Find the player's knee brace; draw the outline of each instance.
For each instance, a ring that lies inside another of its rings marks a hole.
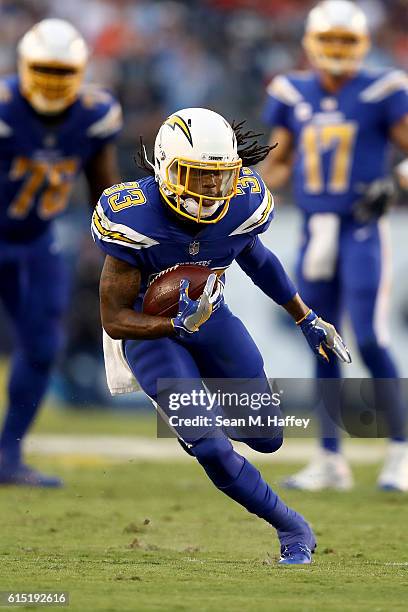
[[[209,477],[217,487],[225,487],[231,484],[238,476],[244,464],[244,458],[235,452],[230,441],[225,437],[219,437],[215,438],[203,438],[193,444],[192,452],[204,469]]]

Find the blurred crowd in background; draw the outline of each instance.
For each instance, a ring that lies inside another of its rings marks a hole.
[[[122,178],[126,180],[140,177],[140,171],[135,167],[134,160],[141,133],[150,148],[162,119],[180,107],[205,106],[218,111],[229,119],[247,119],[250,128],[262,128],[260,120],[266,85],[275,74],[307,66],[301,44],[306,14],[315,3],[307,0],[6,0],[0,0],[0,74],[7,74],[15,70],[17,41],[32,24],[46,17],[59,17],[71,21],[86,38],[92,52],[87,79],[107,87],[117,95],[124,109],[125,128],[119,142],[119,156]],[[103,370],[93,365],[91,360],[100,361],[100,328],[97,313],[97,284],[101,257],[90,241],[85,191],[80,185],[75,192],[70,214],[60,223],[61,233],[69,257],[76,262],[73,299],[75,304],[69,316],[69,340],[65,359],[60,386],[69,389],[72,381],[84,377],[84,399],[78,391],[68,391],[72,400],[85,401],[89,396],[90,389],[103,388]],[[408,0],[360,0],[359,4],[367,14],[373,37],[373,46],[367,62],[377,67],[394,65],[408,69]],[[76,258],[79,248],[82,257]]]
[[[151,144],[162,118],[179,108],[191,106],[208,106],[225,115],[229,120],[247,118],[251,126],[259,126],[260,110],[264,97],[265,86],[274,74],[305,66],[305,59],[300,42],[302,37],[306,15],[315,2],[307,0],[71,0],[0,0],[0,72],[4,74],[14,70],[16,43],[25,31],[35,22],[48,16],[56,16],[70,20],[84,35],[93,52],[87,77],[112,89],[123,104],[126,128],[121,139],[121,169],[125,176],[134,177],[133,156],[141,133]],[[359,4],[367,14],[375,41],[368,61],[375,66],[395,64],[408,69],[408,2],[404,0],[360,0]]]

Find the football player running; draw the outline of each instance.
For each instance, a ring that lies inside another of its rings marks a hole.
[[[24,464],[22,457],[22,441],[36,415],[46,390],[52,365],[61,345],[62,328],[61,321],[67,297],[67,274],[53,234],[52,220],[65,210],[76,177],[83,170],[87,179],[94,206],[101,191],[118,178],[113,140],[121,127],[121,108],[108,92],[82,85],[88,54],[86,43],[73,26],[63,20],[47,19],[35,25],[24,36],[18,46],[18,75],[0,80],[0,176],[2,203],[0,215],[0,266],[1,280],[0,297],[13,325],[15,336],[15,345],[8,389],[8,406],[0,438],[0,484],[12,484],[53,487],[61,485],[60,479],[42,474]]]
[[[297,267],[299,290],[309,305],[339,328],[344,309],[348,313],[363,362],[374,379],[394,379],[388,387],[387,416],[390,444],[387,458],[377,484],[384,489],[408,490],[408,449],[405,436],[406,409],[398,388],[398,372],[389,350],[384,309],[389,289],[385,213],[393,191],[387,164],[389,143],[393,142],[404,151],[408,151],[408,77],[400,70],[364,70],[361,65],[370,45],[366,17],[359,7],[347,0],[326,0],[318,4],[308,15],[303,43],[313,71],[275,77],[269,86],[264,118],[272,128],[271,141],[280,144],[263,163],[260,169],[270,189],[280,188],[293,173],[295,199],[304,216],[303,239]],[[317,457],[303,470],[286,481],[287,486],[315,491],[323,488],[350,489],[353,483],[351,472],[340,450],[338,429],[328,417],[321,413],[321,449]],[[341,375],[338,361],[316,362],[316,377],[321,378],[337,378]]]
[[[92,226],[94,239],[106,255],[100,283],[101,314],[104,329],[111,338],[121,341],[125,359],[136,380],[162,413],[169,415],[169,406],[159,394],[158,379],[167,379],[166,396],[185,390],[189,380],[194,382],[196,392],[205,394],[202,379],[211,386],[211,379],[243,379],[254,382],[267,392],[269,388],[259,351],[242,322],[230,312],[221,295],[214,303],[215,274],[210,275],[201,298],[195,302],[188,297],[188,282],[181,281],[179,311],[174,318],[148,315],[142,312],[142,299],[150,277],[179,263],[203,263],[220,274],[235,260],[256,285],[290,314],[303,332],[315,353],[327,356],[333,353],[346,362],[350,361],[349,353],[333,326],[323,321],[303,302],[276,256],[263,246],[259,235],[267,230],[273,216],[273,198],[260,176],[248,167],[262,160],[269,151],[269,147],[261,147],[236,125],[232,128],[223,117],[207,109],[191,108],[178,111],[163,123],[156,138],[153,163],[149,162],[143,147],[141,157],[145,168],[152,175],[138,182],[122,183],[104,191],[94,212]],[[281,544],[281,564],[310,563],[315,543],[313,532],[303,517],[285,505],[253,466],[235,451],[227,434],[211,425],[187,433],[175,428],[184,449],[197,459],[215,486],[228,496],[275,527]],[[282,445],[282,431],[277,426],[270,437],[242,439],[250,447],[264,453],[273,453]],[[201,414],[208,414],[203,404]]]

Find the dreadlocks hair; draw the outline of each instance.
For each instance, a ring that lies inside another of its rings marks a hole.
[[[271,150],[277,147],[277,143],[273,145],[262,145],[255,139],[263,135],[262,133],[256,133],[250,130],[243,131],[246,120],[239,122],[233,120],[231,126],[236,138],[238,155],[242,160],[243,166],[252,166],[257,164],[265,159]],[[134,158],[137,167],[148,174],[154,176],[154,161],[149,160],[145,144],[141,135],[139,150]]]
[[[261,145],[256,138],[263,135],[262,133],[256,133],[250,130],[244,132],[243,130],[246,120],[239,122],[233,120],[231,126],[236,136],[237,142],[238,155],[242,160],[243,166],[252,166],[257,164],[265,159],[271,150],[277,147],[277,143],[271,146],[267,145]]]
[[[154,166],[154,161],[149,160],[145,144],[141,135],[139,138],[140,143],[139,150],[134,158],[135,163],[138,168],[142,170],[148,174],[153,176],[155,175]]]

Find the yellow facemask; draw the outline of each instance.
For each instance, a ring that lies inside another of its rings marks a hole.
[[[31,63],[20,57],[19,66],[19,72],[21,87],[21,93],[38,113],[51,115],[60,113],[74,103],[78,96],[81,85],[83,80],[85,68],[85,64],[80,66],[71,66],[55,62],[39,63],[40,62]]]
[[[211,161],[202,162],[181,158],[176,158],[168,166],[166,170],[166,179],[160,189],[162,196],[171,209],[181,216],[196,222],[205,224],[216,223],[224,217],[228,210],[230,201],[237,193],[237,186],[242,159],[231,162]]]
[[[343,28],[333,28],[324,32],[310,31],[306,33],[303,40],[303,44],[309,59],[313,66],[321,70],[334,74],[354,73],[359,68],[370,47],[370,41],[367,35],[359,34]]]

